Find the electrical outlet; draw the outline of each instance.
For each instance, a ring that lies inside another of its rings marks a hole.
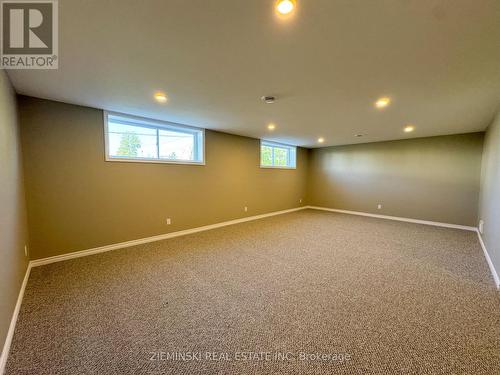
[[[167,218],[166,223],[168,224],[166,225],[171,225],[171,218]]]
[[[381,208],[382,210],[382,204],[378,204],[377,208],[380,210]]]
[[[478,228],[480,233],[483,234],[484,228],[484,222],[485,221],[481,220],[479,222],[479,228]]]
[[[244,208],[245,213],[246,212],[248,211],[248,207],[246,205]]]
[[[24,247],[24,251],[26,258],[28,255],[28,247],[26,244]]]

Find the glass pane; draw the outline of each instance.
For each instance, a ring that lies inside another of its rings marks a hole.
[[[271,166],[273,165],[272,152],[272,147],[264,145],[262,145],[261,148],[261,165],[266,166]]]
[[[288,158],[288,149],[284,148],[276,147],[274,147],[274,166],[278,166],[285,167],[287,166]]]
[[[196,135],[192,133],[186,133],[169,130],[159,130],[159,150],[161,159],[178,160],[184,160],[193,161],[197,159],[195,149],[195,143]]]
[[[154,159],[158,158],[157,152],[156,129],[152,129],[144,127],[130,125],[126,125],[118,123],[108,122],[108,142],[109,154],[111,157],[134,158],[145,158]]]

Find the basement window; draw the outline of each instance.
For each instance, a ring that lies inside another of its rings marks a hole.
[[[105,141],[106,161],[166,163],[191,164],[204,164],[204,130],[162,121],[154,120],[108,112],[105,112],[104,117]]]
[[[261,141],[261,168],[271,168],[296,169],[296,147],[267,141]]]

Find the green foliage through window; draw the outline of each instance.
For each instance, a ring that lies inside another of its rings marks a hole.
[[[117,151],[117,155],[121,156],[136,157],[138,156],[138,149],[142,146],[139,138],[136,134],[124,133],[121,137],[120,145]]]
[[[175,162],[203,163],[204,155],[204,130],[169,123],[117,114],[107,113],[105,117],[106,144],[107,160],[113,159],[120,160],[139,160]]]
[[[287,166],[287,162],[288,150],[283,148],[275,147],[274,150],[274,166]]]
[[[272,147],[266,146],[263,145],[261,148],[261,163],[262,165],[271,166],[273,165],[273,151]]]
[[[292,146],[283,145],[265,141],[261,141],[261,166],[265,167],[288,168],[296,168],[296,148]]]

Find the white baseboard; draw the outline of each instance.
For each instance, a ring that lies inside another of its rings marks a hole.
[[[30,262],[31,267],[35,267],[65,260],[87,256],[100,253],[133,246],[172,238],[223,227],[264,218],[288,213],[309,208],[306,206],[279,211],[237,219],[209,225],[155,236],[128,241],[99,247],[55,256],[51,257],[34,260]]]
[[[496,270],[490,257],[484,242],[482,238],[481,234],[478,229],[477,231],[478,237],[488,265],[490,269],[490,271],[492,275],[497,288],[498,289],[500,289],[500,279],[498,274]]]
[[[415,219],[400,217],[374,214],[356,211],[352,211],[322,207],[314,206],[307,206],[311,209],[327,211],[348,214],[363,216],[371,217],[390,220],[407,222],[427,225],[443,227],[471,231],[476,231],[477,227],[459,225],[455,224],[446,223],[430,221]]]
[[[19,293],[18,297],[11,320],[7,334],[2,351],[0,359],[0,375],[4,374],[5,369],[15,329],[24,294],[28,279],[30,274],[31,268],[31,264],[28,264],[27,268]]]

